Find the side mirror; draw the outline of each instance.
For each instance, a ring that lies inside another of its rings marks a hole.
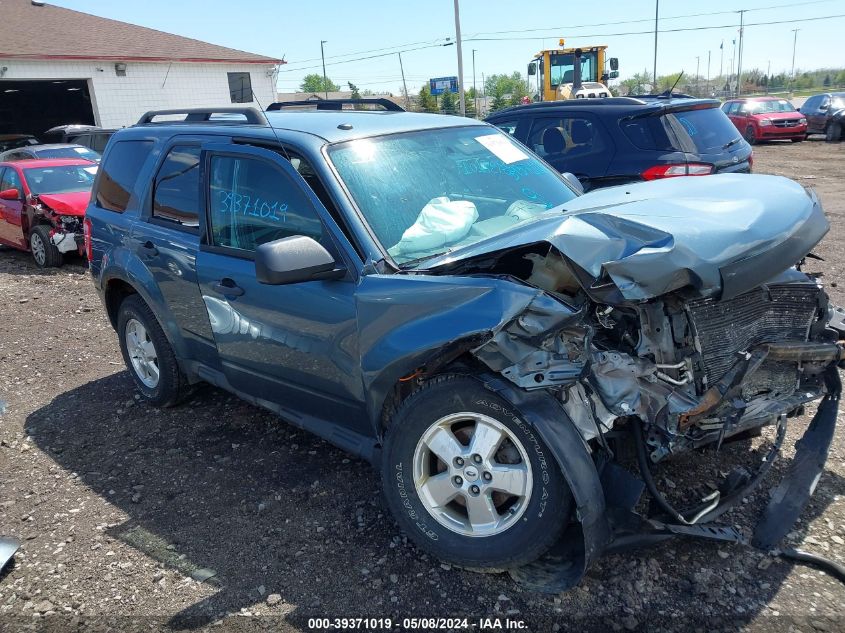
[[[826,111],[829,109],[829,105],[827,104],[823,104],[819,106],[819,110],[822,111]]]
[[[612,70],[611,72],[606,75],[611,79],[615,79],[619,77],[619,73],[618,70]]]
[[[536,73],[536,64],[532,62],[528,64],[527,70],[527,74],[530,76],[534,76]]]
[[[575,175],[569,172],[565,172],[561,174],[563,178],[571,188],[575,190],[579,195],[583,195],[585,192],[584,188],[582,184]]]
[[[612,71],[616,71],[619,67],[618,58],[612,57],[614,58],[610,58],[609,62],[610,68]]]
[[[16,187],[0,191],[0,199],[5,200],[10,200],[15,201],[20,200],[21,196],[19,191]]]
[[[335,260],[327,250],[311,237],[298,235],[280,239],[260,245],[256,250],[255,260],[256,278],[259,283],[271,285],[280,285],[322,279],[335,279],[343,277],[346,272],[342,266],[337,268]]]

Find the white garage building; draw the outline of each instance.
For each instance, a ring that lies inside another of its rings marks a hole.
[[[146,110],[242,104],[266,107],[276,99],[276,76],[280,60],[219,46],[142,27],[53,6],[37,0],[0,0],[0,133],[29,133],[37,135],[53,126],[72,123],[83,123],[112,128],[133,124]]]

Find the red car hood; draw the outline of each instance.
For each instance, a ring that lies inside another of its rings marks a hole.
[[[799,119],[805,117],[801,113],[796,111],[797,112],[778,112],[756,113],[752,115],[755,119],[773,119],[782,120]]]
[[[52,194],[41,194],[37,196],[40,201],[55,212],[63,215],[84,216],[87,205],[91,195],[89,191],[62,193]]]

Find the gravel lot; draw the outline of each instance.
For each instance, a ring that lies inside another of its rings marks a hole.
[[[442,565],[422,554],[400,535],[381,498],[377,474],[369,466],[212,387],[200,390],[185,406],[159,412],[138,402],[111,329],[81,261],[47,273],[37,270],[28,255],[7,250],[0,254],[0,396],[8,405],[0,420],[0,532],[24,541],[13,568],[0,579],[0,630],[148,630],[168,627],[219,630],[309,630],[309,617],[404,617],[451,616],[512,618],[535,632],[561,629],[614,630],[838,630],[845,628],[845,586],[821,572],[738,546],[680,540],[599,561],[578,588],[556,597],[521,590],[508,576],[479,575]],[[789,176],[818,189],[834,228],[817,252],[826,259],[809,268],[823,271],[834,301],[845,304],[840,278],[845,247],[845,146],[814,141],[756,147],[755,170]],[[845,432],[840,428],[815,497],[788,540],[845,564]],[[675,487],[712,480],[720,471],[712,454],[674,462],[667,473]],[[766,486],[726,519],[746,529],[766,499]],[[753,463],[748,443],[734,443],[722,449],[726,461]],[[808,417],[792,421],[785,453],[791,455]]]

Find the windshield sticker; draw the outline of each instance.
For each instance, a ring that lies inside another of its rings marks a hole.
[[[518,164],[509,165],[495,158],[473,158],[458,161],[457,165],[463,175],[484,174],[504,174],[518,181],[523,177],[533,175],[541,175],[547,172],[540,162],[534,161]]]
[[[498,133],[476,137],[475,139],[506,164],[509,164],[530,158],[526,154],[510,141],[502,134]]]

